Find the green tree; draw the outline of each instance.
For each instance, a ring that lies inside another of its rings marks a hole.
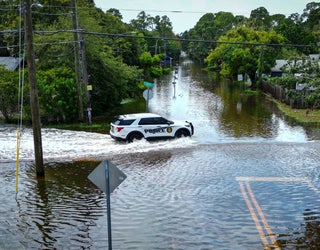
[[[320,24],[319,20],[320,14],[320,3],[312,2],[308,4],[307,4],[303,14],[302,15],[305,20],[306,18],[305,25],[311,33],[312,31],[313,36],[316,37],[317,42],[319,42],[320,40]]]
[[[282,36],[273,31],[268,32],[264,31],[257,31],[244,27],[240,27],[229,32],[218,40],[219,44],[216,49],[212,50],[209,55],[205,60],[208,69],[218,72],[223,76],[235,79],[238,74],[246,74],[249,76],[254,88],[256,87],[257,80],[256,76],[260,65],[263,64],[263,68],[265,72],[268,72],[275,62],[280,50],[277,46],[271,46],[269,45],[281,44],[284,40]]]
[[[114,8],[111,8],[105,12],[107,13],[117,17],[118,17],[121,21],[123,17],[122,16],[122,15],[119,10]]]
[[[157,54],[153,56],[152,56],[150,52],[144,52],[139,58],[140,64],[141,66],[144,70],[144,78],[149,81],[153,81],[153,78],[158,77],[166,73],[160,65],[161,60],[165,57],[165,54]]]
[[[202,16],[195,26],[188,34],[184,34],[184,36],[194,40],[200,40],[217,41],[221,35],[226,34],[229,30],[238,25],[238,21],[241,20],[233,16],[233,14],[228,12],[219,12],[215,14],[211,13],[208,13]],[[213,49],[215,47],[215,43],[194,42],[190,42],[188,46],[188,51],[191,57],[201,63],[203,63],[204,58],[206,58],[212,48]]]
[[[269,30],[271,25],[270,24],[270,17],[269,13],[266,8],[262,7],[260,7],[256,9],[251,11],[250,18],[250,27],[251,27],[256,30]]]
[[[18,6],[19,3],[18,0],[7,1],[5,0],[0,0],[0,30],[3,32],[0,32],[0,56],[18,56],[18,46],[16,46],[19,41],[19,30],[21,22],[20,15],[23,15],[23,13]]]
[[[42,116],[42,120],[51,123],[61,123],[72,122],[76,121],[77,117],[77,90],[73,70],[62,68],[56,67],[45,71],[39,70],[37,73],[37,77],[39,88],[39,101],[43,112]]]
[[[98,115],[106,112],[120,103],[124,97],[125,98],[138,91],[138,84],[136,79],[139,79],[140,72],[137,67],[127,65],[129,64],[136,65],[138,61],[137,56],[143,51],[145,46],[143,38],[134,40],[124,37],[96,35],[92,35],[93,33],[100,34],[124,34],[129,33],[133,30],[130,26],[122,22],[118,15],[115,15],[108,12],[104,14],[100,9],[90,8],[78,8],[78,27],[83,30],[83,39],[80,43],[81,49],[85,51],[87,62],[87,69],[89,77],[89,84],[94,87],[91,93],[91,103],[93,111],[93,115]],[[37,48],[37,55],[39,59],[37,63],[38,69],[46,72],[54,68],[58,68],[68,71],[74,71],[74,43],[73,32],[54,32],[58,30],[67,31],[72,29],[72,15],[60,15],[54,23],[48,25],[45,29],[53,32],[46,34],[40,33],[36,35],[36,43],[41,44]],[[70,104],[64,113],[57,110],[55,114],[64,114],[60,117],[49,118],[53,121],[69,121],[73,119],[73,111]],[[72,89],[76,86],[75,79],[64,78],[64,81],[71,85]],[[63,91],[61,87],[53,89],[56,92]],[[55,113],[47,108],[48,114]],[[88,3],[81,6],[93,6]],[[50,89],[48,78],[47,78],[48,89]],[[42,82],[45,89],[45,81]],[[84,95],[85,89],[82,89]]]
[[[139,31],[144,31],[148,30],[150,31],[154,29],[154,19],[144,11],[141,11],[138,15],[136,19],[131,20],[130,24],[131,24],[133,28]]]
[[[288,19],[285,22],[275,27],[274,28],[275,31],[280,34],[286,39],[285,43],[296,45],[316,45],[317,40],[315,36],[310,32],[298,24],[295,24],[292,20]],[[300,46],[295,48],[302,53],[307,54],[313,53],[316,52],[316,49],[307,47]]]
[[[275,14],[271,16],[270,17],[270,22],[271,28],[274,28],[278,26],[286,23],[286,16],[282,14]]]
[[[172,37],[173,34],[172,29],[173,29],[172,24],[168,16],[164,15],[166,16],[159,17],[161,16],[157,16],[154,18],[155,28],[154,30],[158,32],[161,37]]]
[[[303,12],[302,16],[305,20],[306,19],[305,23],[309,30],[319,32],[320,28],[319,15],[320,17],[320,3],[312,2],[311,2],[307,4],[306,7]]]
[[[4,117],[6,122],[8,123],[12,121],[13,117],[18,111],[18,86],[19,86],[18,73],[13,71],[7,70],[2,67],[0,67],[0,76],[1,74],[0,83],[0,111]],[[21,94],[23,90],[21,88]]]

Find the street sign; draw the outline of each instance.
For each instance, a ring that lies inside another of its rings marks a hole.
[[[106,176],[106,170],[110,171],[109,172],[109,192],[112,193],[116,187],[117,187],[125,180],[126,176],[124,173],[108,160],[104,160],[88,175],[88,179],[92,182],[101,190],[106,193],[107,193],[107,180],[108,176]]]
[[[108,250],[112,250],[112,242],[111,219],[111,208],[110,193],[112,193],[115,188],[126,178],[126,175],[108,160],[104,160],[88,175],[88,179],[94,183],[99,189],[106,193],[107,214],[108,228]]]
[[[147,101],[153,98],[153,94],[152,90],[148,88],[149,89],[144,90],[143,95],[144,99]]]
[[[145,81],[144,80],[144,85],[148,88],[153,88],[154,87],[154,83],[149,82]]]

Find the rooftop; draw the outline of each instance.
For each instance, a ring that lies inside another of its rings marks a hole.
[[[4,66],[5,68],[6,69],[14,71],[17,70],[18,67],[22,60],[21,58],[13,57],[0,57],[0,66]]]

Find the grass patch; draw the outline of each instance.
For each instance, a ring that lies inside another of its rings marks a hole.
[[[99,133],[108,134],[110,129],[110,124],[108,123],[94,123],[91,125],[83,123],[78,123],[76,124],[66,124],[47,126],[45,127],[50,127],[60,129],[77,131],[81,131],[94,132]]]
[[[293,119],[298,122],[303,123],[309,123],[320,124],[320,110],[300,109],[294,109],[287,105],[276,100],[275,101],[277,104],[279,109],[287,116]]]

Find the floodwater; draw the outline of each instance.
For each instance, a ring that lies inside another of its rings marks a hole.
[[[214,80],[206,77],[189,62],[184,62],[178,69],[176,84],[172,84],[174,75],[158,81],[153,90],[153,97],[149,102],[149,110],[172,119],[191,120],[195,126],[194,137],[174,140],[149,142],[143,140],[129,144],[115,142],[106,134],[47,129],[42,130],[46,177],[43,181],[36,179],[33,164],[33,144],[31,130],[25,127],[22,132],[20,160],[18,176],[18,193],[16,193],[16,132],[14,127],[0,126],[0,175],[1,191],[0,249],[104,249],[108,248],[106,205],[106,196],[86,178],[103,159],[108,159],[126,174],[128,178],[111,194],[112,242],[114,249],[301,249],[319,249],[320,241],[320,185],[319,180],[320,170],[319,137],[317,128],[306,129],[285,119],[276,109],[272,103],[262,97],[244,95],[244,87],[230,90],[230,84],[215,84]],[[206,90],[208,84],[212,91]]]

